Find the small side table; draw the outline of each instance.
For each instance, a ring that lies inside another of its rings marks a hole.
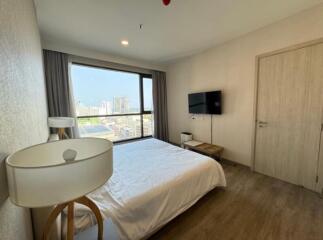
[[[221,160],[222,154],[224,150],[224,148],[220,146],[212,144],[204,143],[202,143],[198,145],[193,146],[188,143],[190,142],[187,142],[183,144],[186,149],[190,149],[206,155],[210,157],[215,158],[218,160]]]

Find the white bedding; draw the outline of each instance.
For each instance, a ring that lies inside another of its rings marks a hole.
[[[147,237],[172,219],[190,207],[200,198],[216,186],[226,186],[225,176],[222,167],[214,160],[210,158],[172,145],[155,139],[150,139],[131,143],[114,146],[114,171],[113,175],[107,183],[102,187],[88,196],[95,201],[105,218],[111,217],[116,226],[119,228],[121,239],[130,239],[135,240]],[[85,229],[91,225],[95,224],[94,216],[89,212],[89,210],[78,205],[76,208],[76,229],[79,231]]]

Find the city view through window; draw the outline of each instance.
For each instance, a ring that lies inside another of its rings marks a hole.
[[[82,65],[72,64],[71,73],[75,106],[78,119],[78,125],[81,137],[96,137],[105,138],[112,141],[118,141],[149,136],[153,134],[153,118],[152,111],[153,107],[152,98],[152,81],[151,76],[140,74],[87,66]]]

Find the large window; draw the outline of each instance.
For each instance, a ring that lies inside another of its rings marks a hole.
[[[120,71],[103,68],[81,65],[72,63],[71,74],[75,106],[78,119],[78,125],[81,137],[99,137],[108,139],[112,141],[120,141],[151,136],[153,132],[152,99],[152,80],[151,75]]]

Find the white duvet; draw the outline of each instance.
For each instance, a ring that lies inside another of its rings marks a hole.
[[[101,211],[104,218],[111,218],[119,230],[121,239],[131,239],[133,240],[145,238],[153,233],[172,219],[193,205],[199,199],[209,191],[217,186],[226,186],[225,176],[222,167],[214,160],[210,158],[172,145],[155,139],[150,139],[131,143],[114,146],[114,170],[113,175],[107,183],[102,187],[89,195],[90,198],[95,201]],[[77,204],[76,211],[76,227],[78,231],[88,228],[91,225],[95,224],[95,217],[86,209]]]

